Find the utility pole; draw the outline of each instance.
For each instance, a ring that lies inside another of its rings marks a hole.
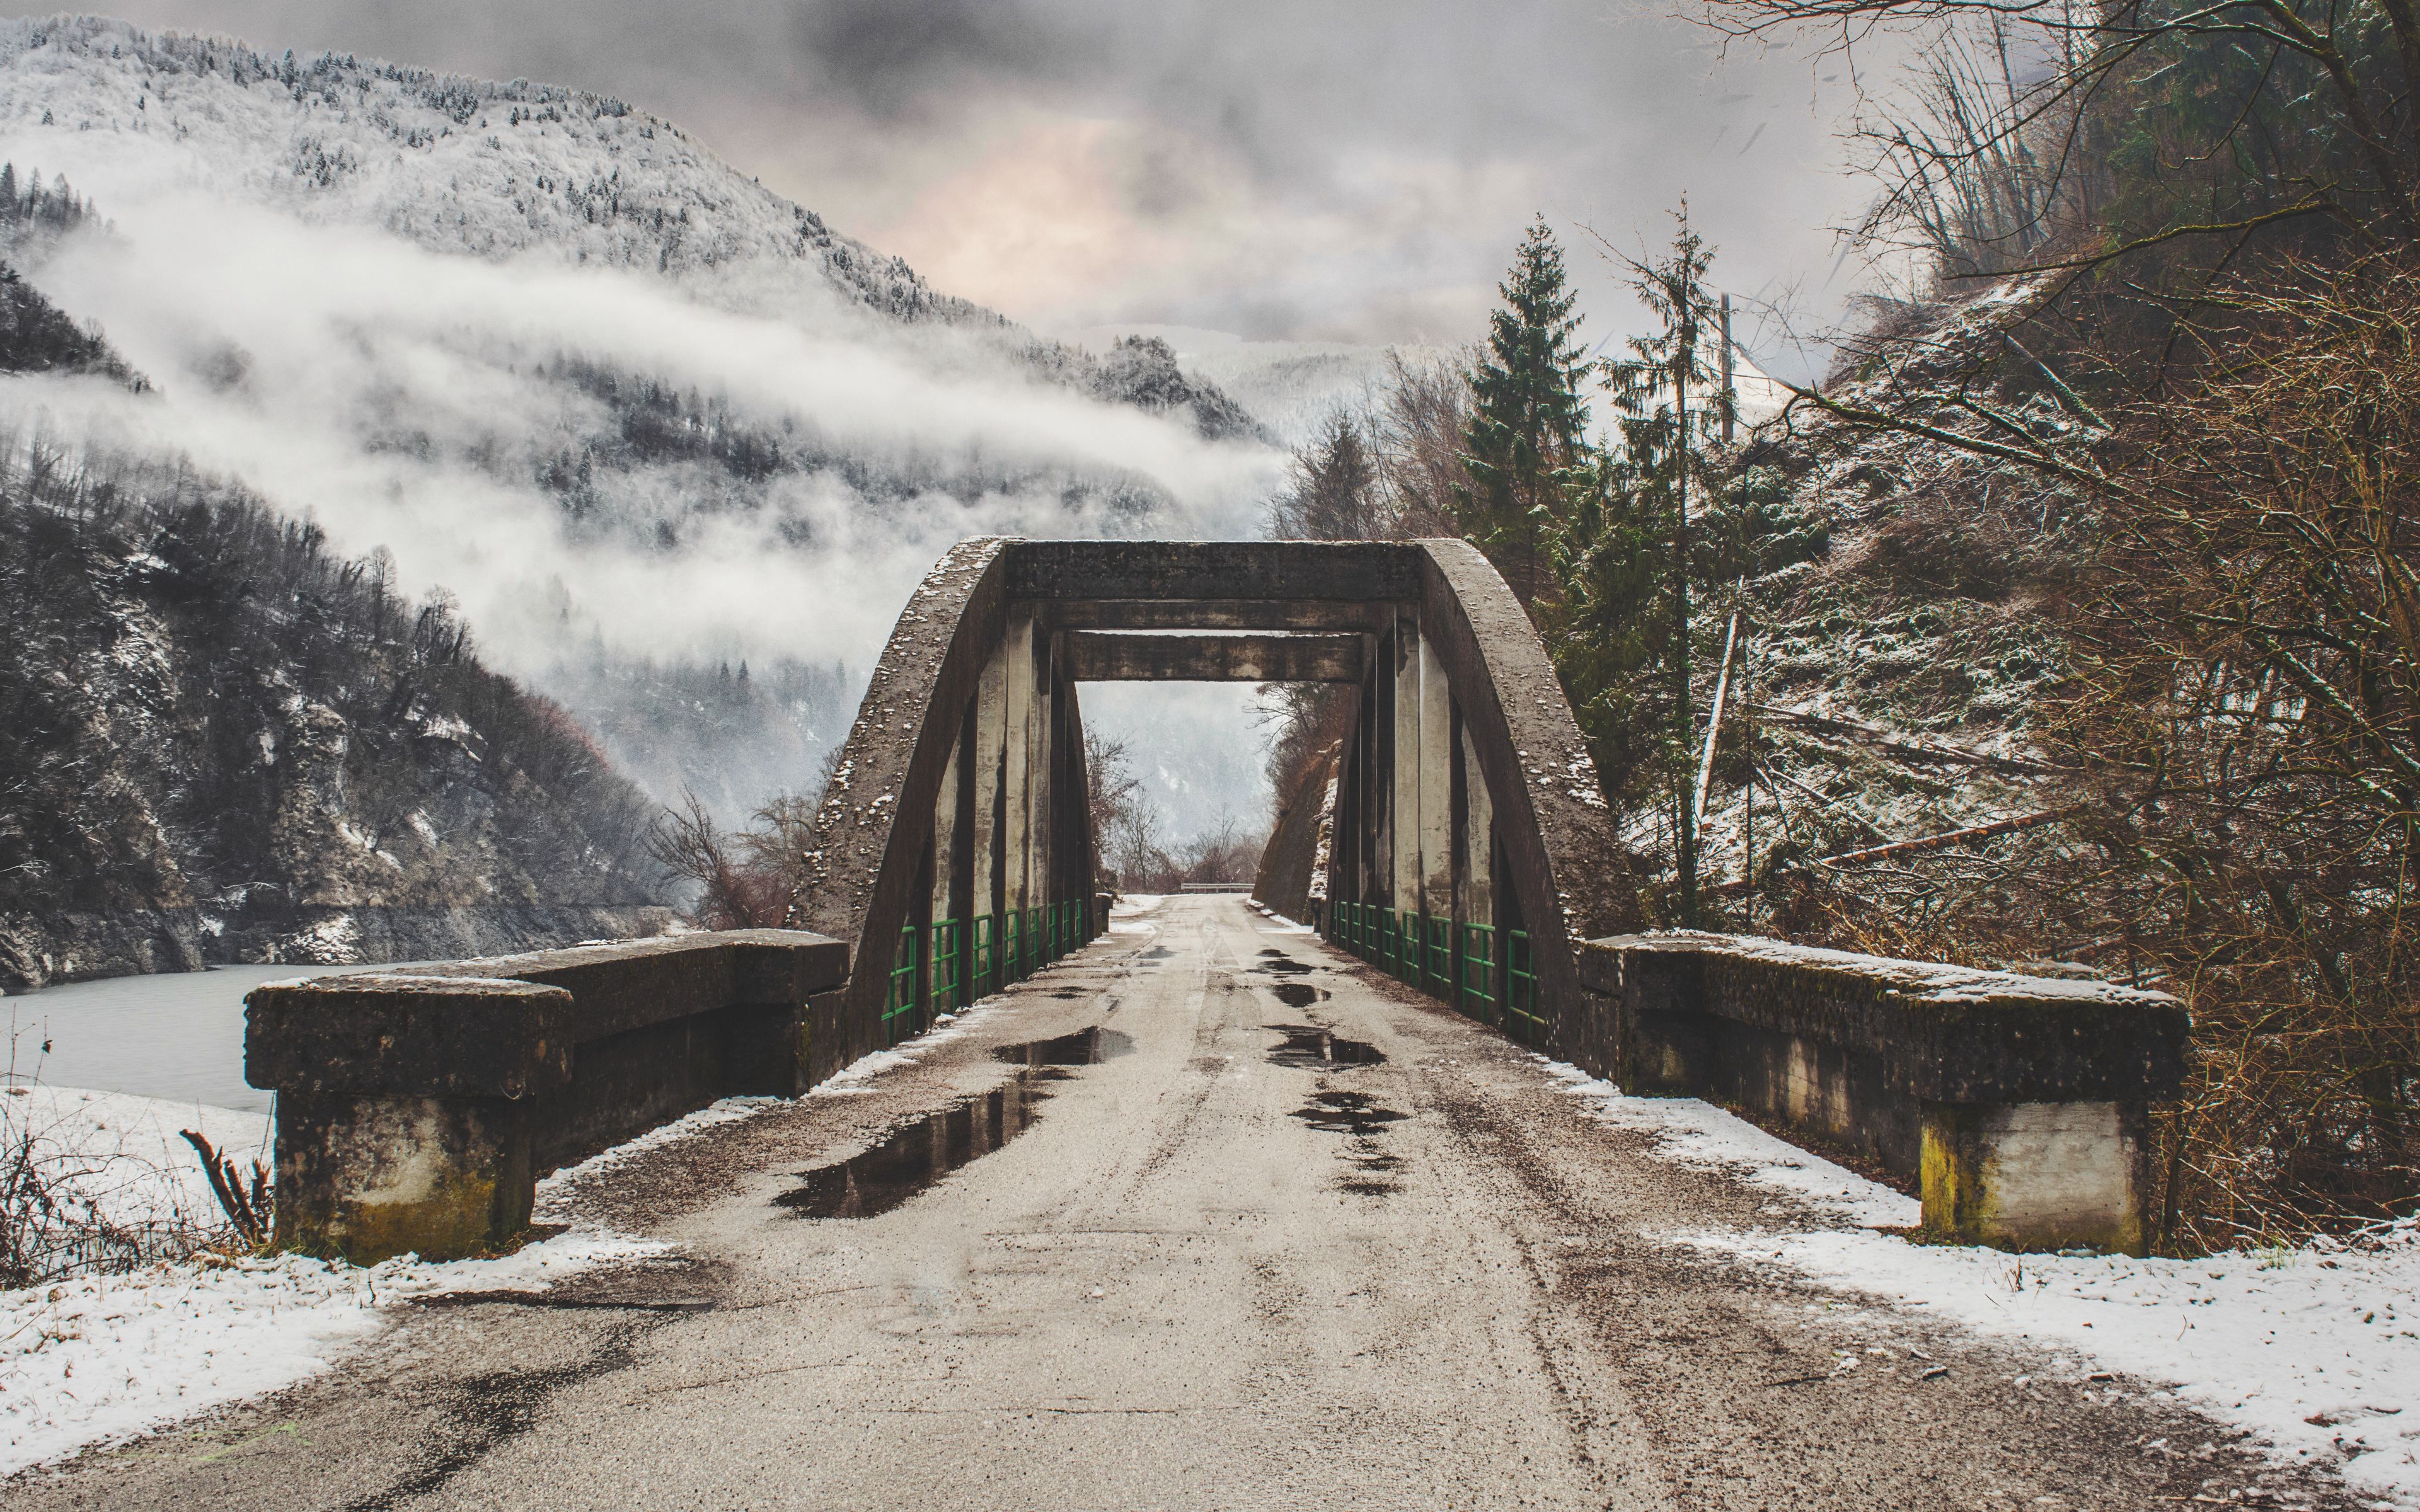
[[[1681,789],[1677,810],[1677,850],[1682,925],[1689,929],[1699,928],[1696,801],[1688,758],[1694,728],[1691,688],[1691,611],[1689,583],[1691,563],[1688,491],[1692,456],[1687,390],[1696,361],[1698,297],[1694,268],[1687,255],[1683,255],[1671,293],[1679,320],[1672,360],[1676,424],[1674,455],[1677,503],[1673,563],[1675,617],[1673,663]]]
[[[1735,377],[1731,328],[1731,299],[1726,293],[1720,299],[1720,373],[1724,394],[1724,406],[1721,415],[1721,440],[1727,447],[1733,442],[1736,402],[1734,380]]]

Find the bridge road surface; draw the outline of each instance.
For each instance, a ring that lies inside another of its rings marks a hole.
[[[963,1031],[852,1094],[821,1094],[625,1164],[582,1197],[590,1214],[676,1242],[685,1259],[594,1274],[557,1296],[427,1304],[317,1381],[192,1427],[8,1484],[8,1508],[2170,1508],[2255,1484],[2346,1505],[2329,1486],[2284,1480],[2176,1408],[2088,1399],[2083,1386],[2011,1384],[2030,1363],[1920,1316],[1856,1305],[1652,1237],[1675,1228],[1772,1221],[1773,1195],[1652,1158],[1641,1136],[1590,1123],[1522,1049],[1224,897],[1180,897],[1016,988]],[[2146,1457],[2144,1441],[2220,1445],[2210,1458]],[[1920,1381],[1905,1344],[1920,1343],[1947,1375]],[[875,1144],[843,1179],[831,1165]]]

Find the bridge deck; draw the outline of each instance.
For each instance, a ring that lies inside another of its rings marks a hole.
[[[1184,897],[1022,984],[960,1034],[849,1095],[821,1095],[627,1164],[583,1199],[599,1218],[676,1242],[688,1260],[597,1275],[546,1304],[476,1300],[421,1310],[339,1372],[287,1396],[12,1489],[11,1506],[307,1507],[1842,1507],[2168,1504],[2248,1476],[2244,1460],[2144,1459],[2129,1441],[2208,1432],[2180,1414],[2009,1387],[2025,1365],[1916,1317],[1859,1310],[1653,1238],[1715,1222],[1752,1224],[1772,1196],[1647,1156],[1638,1136],[1587,1122],[1526,1052],[1225,898]],[[1838,1350],[1921,1339],[1949,1375],[1834,1370]],[[831,1163],[873,1142],[838,1180]]]

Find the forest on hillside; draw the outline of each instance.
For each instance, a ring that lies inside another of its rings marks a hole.
[[[2112,978],[2175,993],[2195,1014],[2191,1085],[2158,1119],[2161,1248],[2174,1254],[2284,1241],[2410,1212],[2420,1203],[2420,995],[2411,919],[2420,833],[2420,23],[2408,6],[2339,8],[2300,0],[2014,8],[1981,0],[1709,0],[1703,22],[1733,39],[1894,38],[1915,62],[1868,100],[1855,135],[1877,187],[1852,246],[1912,275],[1837,333],[1833,372],[1753,428],[1733,412],[1718,258],[1678,211],[1667,247],[1613,256],[1643,304],[1649,331],[1612,359],[1586,359],[1561,248],[1542,220],[1518,247],[1485,345],[1430,365],[1398,363],[1390,389],[1302,448],[1271,532],[1332,538],[1464,535],[1487,551],[1545,634],[1655,918],[1900,955]],[[1326,690],[1299,689],[1271,768],[1282,802],[1338,735],[1343,710]]]
[[[0,671],[0,991],[131,971],[190,969],[210,961],[346,961],[489,951],[662,926],[659,878],[644,850],[657,811],[564,710],[480,665],[466,625],[442,595],[413,602],[396,592],[388,560],[338,557],[313,525],[285,518],[245,492],[183,468],[65,446],[42,436],[0,435],[0,629],[12,648]]]

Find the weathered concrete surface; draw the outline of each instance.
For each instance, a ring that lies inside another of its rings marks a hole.
[[[1419,597],[1421,548],[1417,544],[1364,542],[1197,542],[1069,540],[1022,542],[1011,560],[1006,587],[1013,597],[1035,600],[1216,600],[1404,601]]]
[[[1070,677],[1077,681],[1341,682],[1357,682],[1364,675],[1367,660],[1363,637],[1342,634],[1251,634],[1223,633],[1190,635],[1124,631],[1070,631],[1063,638]]]
[[[1375,645],[1346,763],[1354,773],[1342,816],[1359,829],[1329,846],[1330,872],[1305,891],[1388,908],[1459,941],[1465,924],[1524,933],[1547,1046],[1590,1070],[1607,1070],[1616,1050],[1597,1034],[1607,1018],[1582,990],[1575,959],[1582,940],[1638,926],[1640,903],[1596,788],[1595,773],[1539,636],[1494,567],[1468,543],[1066,541],[983,540],[954,545],[921,584],[896,625],[842,751],[807,854],[796,922],[852,944],[861,965],[891,960],[905,930],[923,930],[945,898],[977,915],[1065,904],[1090,893],[1095,870],[1075,681],[1083,671],[1148,676],[1283,674],[1275,640],[1247,656],[1202,637],[1149,641],[1132,629],[1357,631],[1335,640],[1335,656],[1294,671],[1342,675],[1345,640]],[[885,1043],[888,975],[864,969],[812,1007],[817,1075]],[[975,743],[970,846],[962,858],[935,808],[970,726]],[[986,790],[995,722],[1003,751]],[[1466,901],[1483,902],[1489,917],[1465,917]],[[1473,813],[1497,827],[1471,830]]]
[[[11,1483],[10,1508],[2164,1508],[2243,1488],[2264,1472],[2205,1422],[2135,1394],[2057,1383],[2040,1359],[1978,1345],[1924,1315],[1856,1306],[1656,1239],[1669,1229],[1774,1222],[1771,1196],[1645,1156],[1642,1137],[1585,1121],[1526,1053],[1294,933],[1273,933],[1231,897],[1165,903],[1153,935],[1122,932],[1013,991],[1006,1008],[863,1095],[821,1097],[629,1163],[593,1194],[587,1212],[682,1242],[687,1262],[602,1274],[543,1304],[470,1302],[426,1309],[319,1382],[204,1426],[87,1459],[66,1476]],[[801,1220],[777,1200],[887,1129],[1016,1076],[990,1049],[1094,1025],[1131,1037],[1132,1054],[1066,1071],[1024,1133],[877,1218]],[[1383,1065],[1272,1061],[1280,1024],[1322,1025],[1386,1054]],[[2211,1454],[2146,1457],[2147,1438]],[[1949,1372],[1919,1381],[1912,1343]],[[1837,1350],[1860,1350],[1862,1369],[1837,1372]],[[2317,1484],[2317,1506],[2351,1504]]]
[[[794,1094],[804,1088],[806,1003],[845,978],[847,949],[836,941],[783,931],[734,931],[263,985],[247,995],[246,1079],[277,1094],[275,1241],[281,1245],[369,1263],[409,1251],[442,1259],[506,1245],[529,1224],[535,1179],[730,1094]]]
[[[973,538],[953,545],[912,594],[876,668],[816,815],[814,850],[806,856],[806,887],[794,924],[845,942],[862,964],[885,963],[915,900],[935,803],[963,728],[964,712],[1004,639],[1005,539]],[[889,980],[881,971],[861,970],[843,988],[818,996],[811,1009],[810,1078],[817,1080],[881,1044],[880,1011]],[[1024,749],[1023,715],[1011,697],[1001,736],[1011,754]],[[1006,839],[995,838],[1011,854],[1011,868],[1020,864]]]
[[[1463,720],[1486,784],[1509,872],[1496,881],[1517,891],[1524,921],[1536,945],[1541,1000],[1547,1007],[1557,1052],[1601,1074],[1611,1069],[1607,1046],[1594,1042],[1576,964],[1584,941],[1637,929],[1643,921],[1637,886],[1615,842],[1594,766],[1542,641],[1510,589],[1477,548],[1459,540],[1423,541],[1421,635],[1433,645],[1459,696]]]
[[[1616,1008],[1622,1086],[1711,1095],[1859,1149],[1893,1171],[1920,1179],[1926,1229],[1950,1239],[2047,1251],[2081,1244],[2141,1254],[2149,1240],[2146,1109],[2181,1088],[2190,1019],[2182,1004],[2166,995],[2102,982],[2054,980],[1798,947],[1767,938],[1668,931],[1590,942],[1580,964],[1584,983]]]

